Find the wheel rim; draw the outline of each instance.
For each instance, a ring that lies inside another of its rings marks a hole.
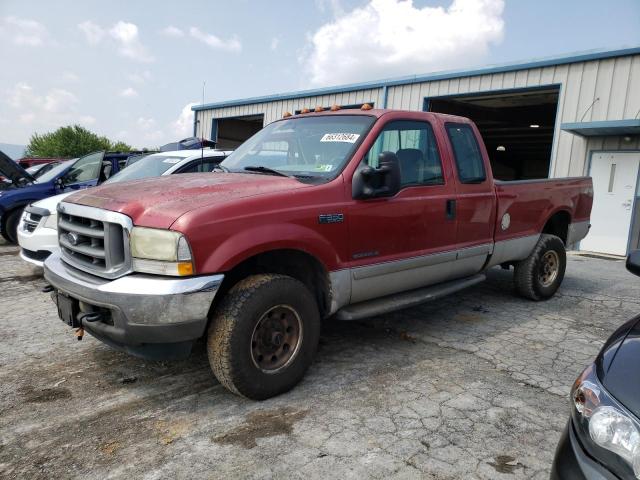
[[[550,250],[543,255],[540,268],[539,279],[542,286],[547,287],[551,285],[557,278],[560,266],[559,256],[556,251]]]
[[[252,360],[256,367],[266,373],[275,373],[288,366],[297,355],[302,339],[302,322],[297,312],[291,307],[287,305],[277,305],[265,312],[255,326],[252,335],[250,348]]]

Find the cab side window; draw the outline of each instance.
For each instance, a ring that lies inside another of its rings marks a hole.
[[[471,127],[465,124],[446,123],[446,130],[453,149],[459,179],[461,183],[482,183],[486,178],[484,163],[476,137]]]
[[[215,158],[205,158],[201,160],[199,159],[192,162],[187,165],[175,173],[193,173],[212,172],[215,166],[219,164],[221,160],[220,156]]]
[[[401,187],[427,185],[436,185],[444,183],[441,161],[434,133],[430,124],[426,122],[412,121],[394,121],[387,124],[376,140],[365,158],[365,162],[370,166],[377,167],[378,155],[383,152],[387,151],[395,153],[398,158],[401,174]]]

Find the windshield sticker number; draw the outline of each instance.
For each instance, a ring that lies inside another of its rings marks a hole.
[[[355,143],[360,135],[353,133],[327,133],[319,140],[322,142],[334,142]]]
[[[172,157],[164,160],[163,159],[163,163],[171,164],[175,164],[181,161],[183,159],[179,157]]]
[[[316,170],[325,172],[329,172],[332,171],[333,167],[333,165],[329,164],[319,164],[321,165],[316,165]]]

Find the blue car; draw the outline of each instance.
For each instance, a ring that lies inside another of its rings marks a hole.
[[[24,208],[31,203],[65,192],[87,188],[98,185],[120,170],[125,164],[131,153],[111,152],[99,151],[84,156],[76,160],[68,161],[56,166],[38,178],[34,177],[3,153],[0,151],[0,175],[3,179],[0,183],[0,233],[4,239],[13,244],[17,243],[17,227]]]

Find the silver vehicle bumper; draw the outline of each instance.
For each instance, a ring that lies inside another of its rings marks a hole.
[[[132,274],[113,280],[102,279],[82,272],[64,263],[57,252],[44,261],[44,276],[55,292],[79,301],[80,318],[84,312],[101,312],[101,321],[82,322],[82,327],[94,336],[107,343],[141,356],[158,356],[145,354],[144,350],[150,350],[149,344],[167,344],[190,343],[202,336],[206,328],[208,312],[225,275],[215,275],[181,278],[164,277],[141,274]]]

